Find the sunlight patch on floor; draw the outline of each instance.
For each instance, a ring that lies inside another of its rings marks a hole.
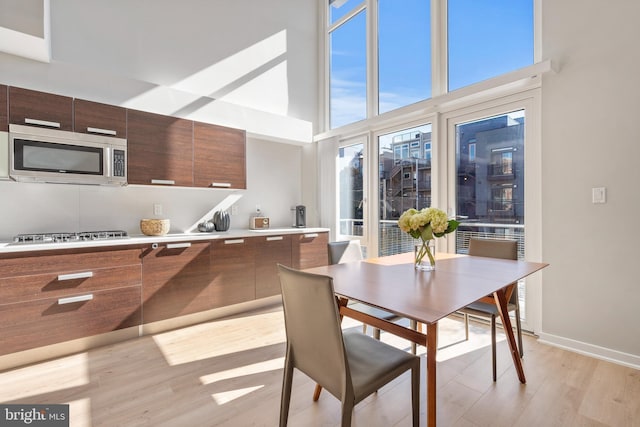
[[[48,382],[42,383],[39,378],[33,375],[33,371],[29,366],[0,373],[0,401],[7,402],[23,399],[33,396],[41,395],[61,390],[80,387],[89,384],[90,380],[88,370],[88,354],[87,352],[45,362],[40,364],[47,373]],[[2,384],[11,384],[11,387],[3,387]]]
[[[169,365],[173,366],[254,349],[271,345],[284,343],[286,338],[282,310],[264,313],[248,314],[231,318],[216,320],[168,332],[156,334],[152,338]],[[210,343],[210,345],[194,347],[187,345],[196,339]],[[277,329],[272,326],[280,320],[283,328]]]
[[[249,387],[240,389],[232,390],[220,393],[213,394],[212,397],[218,405],[223,405],[245,396],[251,393],[264,387],[264,385],[258,385],[260,386]]]
[[[216,382],[249,375],[257,374],[282,369],[284,365],[284,357],[273,359],[262,362],[247,365],[206,375],[200,377],[200,380],[203,385],[211,384]]]

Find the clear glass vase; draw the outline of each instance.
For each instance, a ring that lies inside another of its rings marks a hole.
[[[414,260],[415,269],[421,271],[431,271],[435,270],[436,266],[435,259],[435,241],[432,239],[427,240],[417,239],[417,242],[414,249],[415,262]]]

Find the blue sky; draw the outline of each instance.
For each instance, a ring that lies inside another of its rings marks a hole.
[[[453,90],[533,63],[533,0],[450,0],[448,4],[449,20],[449,89]],[[379,0],[379,41],[380,111],[384,112],[431,97],[431,74],[430,7],[428,0]],[[332,37],[331,48],[332,54],[332,127],[363,119],[366,114],[366,103],[365,12],[340,29]],[[348,0],[338,9],[332,8],[332,23],[362,2],[357,0]]]

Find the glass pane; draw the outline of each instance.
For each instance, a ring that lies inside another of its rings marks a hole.
[[[328,4],[329,6],[329,23],[330,25],[336,22],[341,18],[350,12],[363,2],[362,0],[329,0]]]
[[[379,113],[390,111],[431,97],[431,31],[430,0],[379,0],[378,34],[379,88]]]
[[[533,0],[448,0],[448,47],[449,69],[449,91],[453,90],[533,64],[534,45],[533,40]]]
[[[363,11],[330,33],[330,127],[334,128],[361,120],[366,119],[366,29],[365,12]]]
[[[432,171],[431,164],[431,143],[432,127],[430,123],[421,126],[384,135],[378,137],[379,153],[379,198],[380,202],[379,217],[379,255],[390,255],[413,250],[414,239],[406,233],[402,232],[398,227],[397,220],[404,211],[410,208],[420,209],[431,206]]]
[[[364,145],[361,143],[339,148],[338,162],[339,184],[339,226],[341,235],[356,236],[363,236],[363,216],[364,202],[363,169],[364,163],[363,155]]]
[[[525,121],[524,110],[457,125],[456,130],[456,202],[458,219],[461,223],[456,232],[456,253],[468,253],[469,238],[513,239],[518,241],[518,259],[524,259],[524,137]],[[524,281],[520,281],[518,285],[521,317],[526,315]]]

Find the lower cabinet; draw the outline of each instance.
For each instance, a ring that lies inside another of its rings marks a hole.
[[[141,303],[142,280],[139,248],[94,249],[47,251],[24,254],[8,254],[0,256],[0,355],[113,331],[119,329],[140,325],[142,320]]]
[[[0,254],[0,356],[43,346],[105,333],[117,330],[280,294],[280,286],[277,263],[301,269],[324,265],[328,262],[327,252],[328,232],[217,239],[209,241],[172,242],[141,246],[111,247]]]
[[[213,304],[209,289],[209,242],[177,242],[149,245],[143,248],[142,255],[143,283],[143,319],[144,323],[157,321],[206,310],[211,308]]]
[[[322,232],[318,233],[314,232],[295,235],[292,243],[293,253],[293,268],[299,269],[303,269],[323,266],[328,264],[328,232]]]
[[[255,284],[255,265],[254,261],[255,247],[255,242],[253,238],[232,238],[211,241],[211,269],[210,292],[213,298],[213,307],[218,307],[249,301],[256,299]]]
[[[281,294],[279,277],[277,267],[278,263],[291,267],[292,257],[292,235],[280,235],[278,236],[270,236],[255,238],[256,242],[255,263],[255,277],[256,299]]]

